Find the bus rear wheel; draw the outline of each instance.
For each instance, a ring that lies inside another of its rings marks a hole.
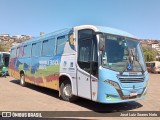
[[[60,86],[60,88],[61,98],[66,101],[72,102],[78,99],[77,98],[77,97],[73,95],[72,94],[72,88],[71,84],[68,80],[63,82],[62,82]]]
[[[26,85],[25,81],[25,77],[23,73],[21,74],[20,75],[20,85],[24,87]]]

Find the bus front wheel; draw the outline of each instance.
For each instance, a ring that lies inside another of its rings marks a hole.
[[[25,78],[24,74],[20,74],[20,85],[24,87],[25,85]]]
[[[76,96],[72,95],[72,87],[70,82],[69,81],[65,81],[61,83],[60,88],[61,98],[66,101],[72,102],[76,100],[78,98]]]

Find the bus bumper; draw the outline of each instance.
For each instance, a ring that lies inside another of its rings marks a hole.
[[[97,102],[104,103],[120,103],[134,101],[140,100],[145,98],[146,97],[147,87],[148,86],[141,88],[135,88],[134,90],[136,91],[136,95],[133,94],[132,96],[132,93],[133,89],[132,88],[118,89],[114,88],[113,86],[107,85],[107,86],[103,84],[104,85],[100,87],[99,90],[97,98]]]

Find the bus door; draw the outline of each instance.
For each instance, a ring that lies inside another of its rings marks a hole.
[[[92,79],[96,80],[94,79],[97,78],[93,76],[93,73],[96,77],[98,73],[98,62],[94,62],[97,61],[97,50],[96,43],[93,41],[96,41],[92,38],[94,37],[90,37],[90,38],[79,39],[78,42],[78,57],[77,74],[78,92],[78,96],[90,99],[92,99]]]
[[[78,62],[77,73],[78,89],[78,95],[85,98],[91,99],[91,88],[90,73],[90,64],[91,48],[91,39],[85,39],[87,40],[83,40],[79,43],[78,47],[79,45],[78,56]]]

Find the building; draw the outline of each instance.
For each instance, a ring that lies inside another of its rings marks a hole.
[[[155,42],[155,41],[151,43],[149,43],[147,44],[148,48],[155,49],[159,52],[160,52],[160,46],[159,42]]]
[[[9,37],[9,34],[0,34],[0,37]]]
[[[160,40],[148,40],[144,39],[146,40],[140,40],[140,42],[143,48],[144,47],[150,49],[154,49],[158,52],[157,53],[156,59],[160,61]]]
[[[21,44],[20,43],[30,39],[33,37],[26,35],[17,35],[11,36],[8,34],[0,34],[0,41],[1,45],[4,45],[5,46],[5,50],[9,50],[10,48],[11,47],[15,45]]]

